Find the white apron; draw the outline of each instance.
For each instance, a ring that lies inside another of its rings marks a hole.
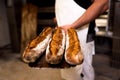
[[[81,72],[84,73],[84,78],[86,78],[86,79],[83,80],[92,80],[94,79],[89,79],[91,78],[87,79],[88,78],[85,75],[92,77],[93,77],[95,76],[90,74],[92,73],[87,74],[88,72],[92,70],[93,75],[94,73],[91,63],[92,63],[92,54],[94,50],[93,51],[94,47],[94,43],[93,45],[94,42],[86,43],[87,36],[88,30],[88,28],[89,24],[86,25],[81,28],[76,30],[78,34],[79,39],[81,44],[80,44],[84,55],[84,59],[85,59],[82,65],[79,65],[73,68],[66,69],[62,69],[61,71],[61,75],[63,79],[68,80],[81,80],[81,75],[80,77]],[[74,0],[56,0],[55,5],[55,9],[56,17],[58,25],[59,26],[71,24],[81,16],[86,10],[78,5],[75,1],[74,3]],[[82,66],[86,66],[84,67],[88,69],[82,69]]]

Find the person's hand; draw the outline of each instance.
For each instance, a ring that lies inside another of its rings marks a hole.
[[[60,26],[66,33],[68,29],[72,28],[72,26],[70,25],[66,25],[62,26]]]

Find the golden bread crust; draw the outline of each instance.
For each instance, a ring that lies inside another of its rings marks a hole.
[[[68,29],[67,34],[67,40],[65,41],[69,41],[65,43],[68,43],[66,45],[65,58],[66,62],[67,62],[72,65],[74,65],[81,64],[83,60],[83,55],[81,49],[80,42],[78,38],[77,32],[73,29]]]
[[[64,52],[63,54],[64,51],[65,45],[64,47],[65,43],[65,34],[62,29],[63,28],[58,27],[54,32],[50,42],[48,46],[48,48],[46,52],[46,61],[51,64],[56,64],[60,63],[63,57]]]
[[[43,52],[46,48],[49,40],[52,34],[52,30],[54,30],[50,27],[46,27],[41,33],[28,44],[25,49],[22,55],[22,57],[23,61],[28,63],[31,62],[35,62],[36,59],[41,56]]]

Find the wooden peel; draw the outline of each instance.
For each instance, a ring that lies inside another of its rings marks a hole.
[[[32,4],[25,4],[27,5],[23,6],[22,10],[21,21],[21,54],[23,52],[29,41],[30,41],[36,36],[38,35],[36,35],[37,31],[37,21],[38,7]]]

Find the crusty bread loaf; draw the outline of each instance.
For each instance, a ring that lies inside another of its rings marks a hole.
[[[77,65],[82,63],[83,61],[83,55],[81,49],[80,42],[78,38],[77,32],[73,29],[68,29],[67,33],[66,34],[66,44],[65,57],[66,62],[72,65]]]
[[[38,59],[40,57],[45,50],[52,35],[52,33],[53,29],[51,27],[47,27],[38,35],[40,36],[38,36],[29,43],[25,49],[22,55],[22,57],[23,61],[28,63],[31,62],[35,62],[37,58]]]
[[[63,57],[65,46],[65,34],[64,30],[61,29],[63,28],[57,27],[57,29],[55,29],[55,30],[52,37],[50,42],[46,50],[46,61],[51,64],[56,64],[60,63]]]

